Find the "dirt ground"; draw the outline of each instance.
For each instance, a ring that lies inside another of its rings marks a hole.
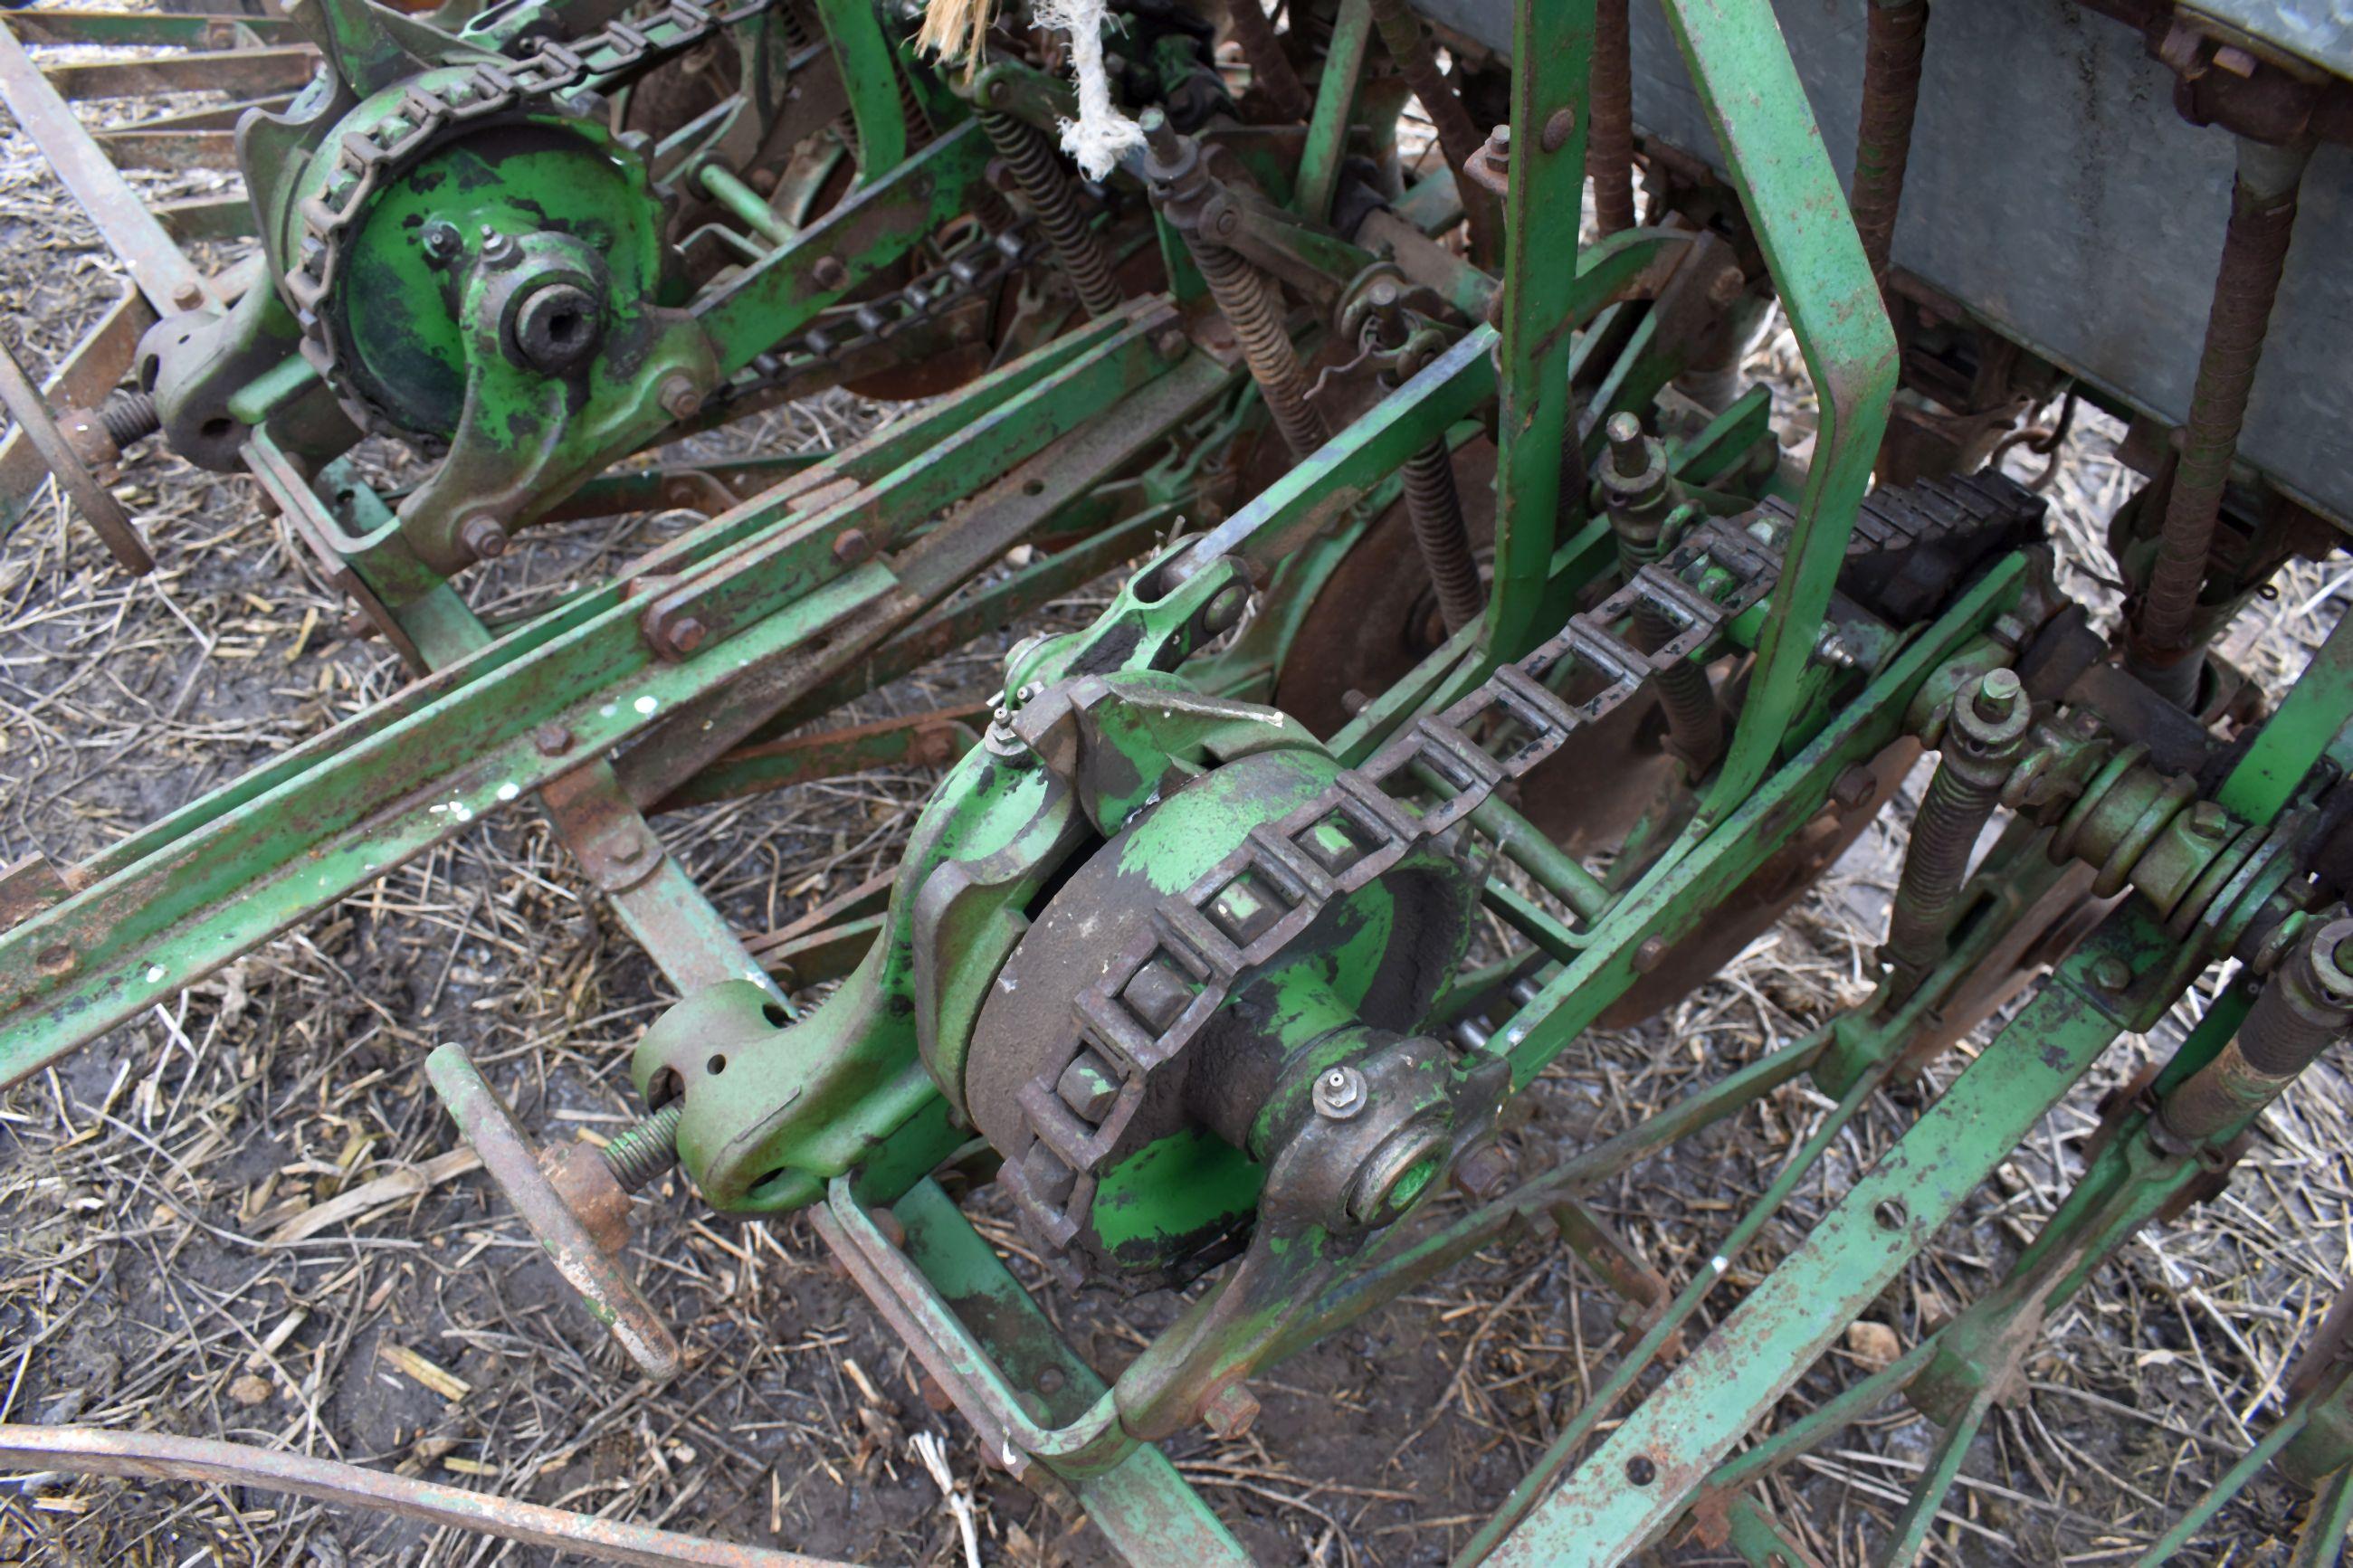
[[[470,1167],[419,1069],[430,1045],[463,1041],[543,1141],[608,1134],[634,1116],[624,1065],[638,1033],[671,998],[531,811],[517,806],[0,1098],[0,1420],[147,1427],[275,1446],[681,1530],[880,1563],[967,1562],[956,1512],[969,1507],[987,1563],[1105,1563],[1103,1544],[985,1466],[969,1429],[921,1400],[911,1363],[798,1218],[744,1225],[708,1215],[673,1178],[638,1207],[640,1277],[691,1352],[687,1373],[651,1391],[575,1309],[485,1177]],[[49,500],[0,546],[0,856],[75,860],[384,696],[403,679],[385,645],[345,636],[343,608],[242,481],[144,454],[121,486],[162,564],[132,582]],[[2138,1239],[2052,1322],[2025,1402],[1989,1422],[1936,1532],[1933,1561],[1972,1564],[2126,1563],[2277,1416],[2284,1365],[2344,1282],[2353,1226],[2345,1077],[2330,1062],[2290,1091],[2221,1201]],[[1187,1434],[1169,1451],[1266,1563],[1441,1563],[1579,1405],[1612,1341],[1611,1301],[1561,1247],[1499,1247],[1277,1370],[1245,1438]],[[1533,1171],[1860,1001],[1903,836],[1887,821],[1778,930],[1661,1021],[1582,1040],[1537,1087],[1519,1159]],[[249,1491],[39,1476],[0,1478],[0,1563],[423,1567],[555,1562],[554,1556]],[[744,931],[764,931],[892,863],[931,775],[892,769],[662,819],[663,837]],[[1994,1279],[2079,1172],[2097,1095],[2174,1037],[2123,1045],[2032,1136],[1872,1314],[1906,1344]],[[1597,1205],[1670,1280],[1688,1279],[1830,1102],[1799,1083],[1615,1184]],[[35,368],[64,351],[120,285],[118,269],[12,125],[0,143],[0,326]],[[1772,1490],[1826,1563],[1864,1563],[1928,1451],[1932,1428],[1896,1405],[1792,1469]],[[653,518],[538,534],[471,588],[485,614],[512,614],[636,551],[676,521]],[[2073,591],[2112,608],[2095,541],[2129,479],[2109,455],[2116,431],[2082,417],[2050,477]],[[1874,1101],[1716,1292],[1718,1316],[1917,1113],[1918,1090]],[[2232,639],[2230,655],[2279,690],[2344,609],[2334,564],[2296,568]],[[1115,1373],[1179,1303],[1040,1284],[1049,1309],[1101,1370]],[[2200,1541],[2201,1562],[2280,1563],[2298,1498],[2263,1479]],[[983,695],[1018,627],[860,705],[861,717]],[[837,444],[887,413],[835,396],[767,416],[742,440],[766,452]],[[1786,333],[1757,357],[1801,447],[1809,414]],[[1040,1277],[987,1192],[968,1205],[1030,1279]],[[1853,1373],[1868,1345],[1837,1351],[1808,1390]],[[1053,605],[1044,624],[1083,625],[1101,592]],[[150,197],[203,194],[217,175],[151,182]]]

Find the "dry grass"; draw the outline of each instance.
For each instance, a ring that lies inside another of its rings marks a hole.
[[[965,1548],[937,1476],[970,1500],[988,1563],[1099,1562],[1103,1546],[983,1468],[968,1429],[920,1402],[909,1363],[797,1220],[744,1226],[708,1218],[673,1181],[639,1209],[641,1272],[693,1356],[685,1377],[649,1392],[569,1307],[486,1179],[448,1157],[454,1136],[417,1069],[431,1042],[463,1039],[543,1139],[607,1133],[632,1114],[622,1068],[638,1030],[670,998],[534,818],[519,809],[412,865],[0,1100],[0,1419],[150,1426],[290,1447],[632,1519],[877,1562],[960,1563]],[[0,550],[0,852],[73,859],[385,694],[400,678],[381,645],[343,637],[341,609],[242,483],[144,456],[124,487],[163,565],[134,584],[50,508]],[[2123,1562],[2276,1415],[2282,1366],[2344,1279],[2353,1221],[2344,1080],[2324,1064],[2265,1118],[2265,1136],[2221,1202],[2137,1241],[2056,1318],[2025,1405],[1999,1413],[1971,1455],[1936,1559],[1973,1564]],[[1562,1248],[1501,1247],[1278,1370],[1250,1437],[1184,1436],[1173,1452],[1264,1561],[1356,1564],[1442,1562],[1579,1403],[1612,1337],[1609,1301]],[[1880,826],[1790,920],[1659,1023],[1583,1040],[1535,1089],[1538,1118],[1517,1137],[1525,1168],[1638,1118],[1861,998],[1902,831]],[[0,1559],[46,1563],[465,1564],[548,1562],[549,1555],[222,1489],[26,1478],[0,1491]],[[893,862],[928,776],[890,770],[666,820],[664,837],[744,929],[763,930]],[[1670,1279],[1687,1279],[1828,1103],[1799,1084],[1599,1194],[1595,1203]],[[2077,1173],[2097,1090],[2172,1040],[2130,1042],[2042,1125],[1873,1314],[1906,1342],[1985,1288]],[[114,285],[114,268],[13,132],[0,147],[0,289],[28,361],[60,353]],[[1825,1563],[1861,1563],[1928,1447],[1929,1428],[1894,1408],[1774,1484]],[[662,519],[563,528],[514,553],[474,589],[479,608],[509,612],[643,545]],[[2342,610],[2342,581],[2303,566],[2232,636],[2232,656],[2279,690]],[[2099,523],[2126,490],[2107,429],[2081,421],[2052,486],[2073,590],[2094,598]],[[1880,1097],[1732,1273],[1753,1280],[1903,1129],[1918,1101]],[[1174,1315],[1175,1300],[1043,1290],[1079,1345],[1109,1370]],[[840,398],[774,415],[743,438],[762,451],[830,443],[862,428],[875,412]],[[1000,637],[870,700],[872,712],[980,693],[994,685]],[[2229,1516],[2230,1562],[2263,1562],[2291,1499],[2266,1482]],[[1766,343],[1757,368],[1786,389],[1799,384],[1787,336]],[[1019,1245],[986,1194],[973,1206],[997,1240]],[[1057,625],[1084,622],[1093,599],[1053,608]]]

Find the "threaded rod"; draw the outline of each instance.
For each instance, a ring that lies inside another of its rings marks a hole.
[[[1918,99],[1929,7],[1926,0],[1873,0],[1868,6],[1864,74],[1851,209],[1873,278],[1883,294]]]
[[[2192,705],[2203,657],[2191,631],[2220,510],[2293,230],[2306,149],[2272,149],[2243,142],[2209,321],[2155,561],[2127,648],[2134,672],[2180,707]]]
[[[116,392],[95,412],[98,421],[119,448],[124,448],[161,429],[160,414],[153,395],[140,392]]]
[[[1593,181],[1598,226],[1604,237],[1635,227],[1637,222],[1632,184],[1632,130],[1629,0],[1598,0],[1590,73],[1590,105],[1586,167]]]
[[[683,1114],[683,1100],[672,1100],[646,1119],[626,1129],[607,1143],[601,1152],[618,1184],[626,1191],[636,1192],[677,1163],[676,1137]]]
[[[1278,117],[1285,121],[1305,121],[1313,103],[1258,0],[1228,0],[1227,9],[1232,35],[1250,69],[1252,79]]]

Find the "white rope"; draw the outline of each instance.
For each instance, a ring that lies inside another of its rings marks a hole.
[[[1106,20],[1105,0],[1035,0],[1034,16],[1039,25],[1060,29],[1070,36],[1080,110],[1077,120],[1061,121],[1061,145],[1089,179],[1099,181],[1107,176],[1123,153],[1143,143],[1141,128],[1112,106],[1101,34]]]

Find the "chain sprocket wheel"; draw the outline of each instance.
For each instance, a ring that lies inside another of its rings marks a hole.
[[[465,274],[525,236],[560,234],[586,259],[578,289],[543,321],[509,323],[546,339],[533,342],[554,370],[569,371],[559,350],[568,342],[583,346],[582,362],[607,344],[626,342],[665,287],[665,212],[640,154],[599,123],[533,94],[487,100],[474,70],[454,68],[429,72],[364,100],[328,136],[290,203],[284,253],[297,259],[287,279],[304,333],[304,349],[361,428],[432,446],[453,438],[469,384],[469,346],[460,311]]]

